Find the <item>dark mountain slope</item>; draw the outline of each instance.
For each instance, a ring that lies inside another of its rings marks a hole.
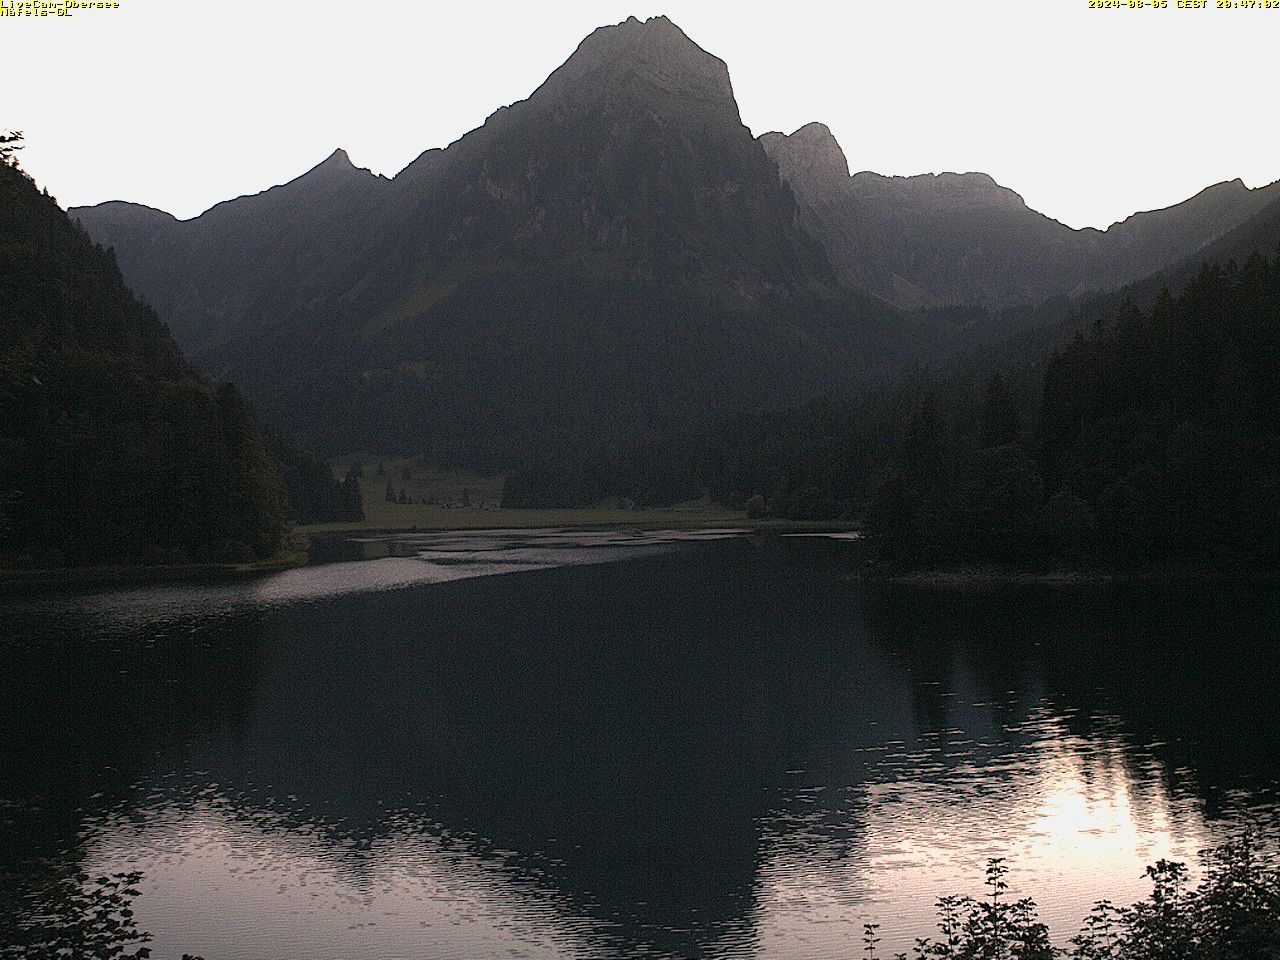
[[[712,280],[743,299],[831,280],[822,252],[794,228],[795,207],[787,193],[774,187],[769,162],[740,121],[724,63],[701,50],[664,17],[642,23],[635,20],[596,31],[528,100],[498,111],[483,125],[442,153],[431,151],[396,178],[398,208],[378,252],[409,248],[410,262],[424,278],[475,276],[514,259],[533,274],[558,261],[633,278],[669,282]],[[390,265],[361,284],[375,300],[389,300],[408,284],[402,274]],[[445,247],[444,262],[430,262],[416,256],[418,243]]]
[[[388,181],[353,166],[344,151],[338,149],[327,160],[289,183],[217,205],[194,220],[181,221],[145,207],[120,202],[70,210],[100,243],[115,248],[131,286],[147,299],[167,321],[179,342],[194,355],[241,335],[251,335],[263,324],[279,323],[327,292],[341,276],[341,265],[350,258],[351,224],[364,213]]]
[[[983,345],[935,366],[914,371],[892,387],[843,401],[817,401],[790,409],[735,418],[636,447],[535,464],[508,477],[504,500],[512,506],[581,505],[619,496],[656,506],[705,495],[765,516],[860,519],[886,478],[899,485],[882,487],[881,510],[897,510],[883,534],[914,545],[901,559],[921,560],[921,523],[934,543],[934,558],[1026,561],[1001,552],[1000,544],[1029,543],[1038,560],[1075,561],[1086,555],[1124,561],[1171,557],[1274,562],[1276,457],[1277,337],[1280,326],[1280,200],[1181,262],[1111,293],[1049,303],[1037,309],[981,316],[982,324],[1024,327],[1020,336]],[[904,458],[927,426],[932,449],[914,480],[905,476]],[[932,485],[932,515],[918,515],[922,485]],[[1023,449],[992,450],[1013,436],[1020,436]],[[1029,523],[1016,537],[994,525]],[[965,512],[985,503],[983,516]]]
[[[1254,254],[1270,255],[1280,251],[1280,196],[1252,216],[1196,252],[1114,292],[1108,298],[1096,298],[1103,311],[1109,313],[1125,299],[1131,299],[1147,308],[1162,289],[1179,290],[1198,275],[1203,264],[1235,262],[1241,266]],[[1087,299],[1081,311],[1091,314],[1101,312]]]
[[[429,151],[369,197],[357,215],[326,219],[319,243],[338,252],[300,282],[283,277],[272,301],[246,293],[241,271],[225,260],[216,287],[229,292],[196,346],[197,359],[238,379],[273,417],[323,449],[424,449],[432,459],[490,467],[551,448],[629,438],[742,409],[775,406],[873,377],[916,347],[903,321],[883,303],[840,287],[821,248],[800,228],[795,200],[740,119],[724,64],[701,49],[664,17],[599,29],[527,100],[504,109],[445,150]],[[153,240],[167,279],[139,271],[130,280],[162,309],[186,310],[155,291],[190,289],[197,274],[195,242],[171,229]],[[224,205],[247,221],[240,232],[258,236],[262,214],[239,199]],[[296,259],[315,244],[296,229],[276,256]],[[94,209],[77,211],[92,232],[100,229]],[[189,227],[202,234],[214,209]]]
[[[1055,298],[1033,308],[1015,307],[992,313],[980,311],[967,332],[970,342],[951,362],[957,367],[980,369],[1012,368],[1041,359],[1080,332],[1105,327],[1127,303],[1148,311],[1163,291],[1180,291],[1196,278],[1206,263],[1244,265],[1255,253],[1266,256],[1280,254],[1280,199],[1276,199],[1243,223],[1193,253],[1142,278],[1105,293],[1092,293],[1072,298]]]
[[[1188,256],[1280,198],[1280,182],[1251,191],[1239,180],[1212,186],[1184,202],[1163,210],[1138,213],[1104,231],[1072,229],[1027,207],[1020,196],[979,173],[886,177],[865,171],[850,177],[844,153],[826,126],[815,122],[789,136],[768,132],[759,139],[802,204],[805,224],[824,245],[840,277],[906,309],[970,303],[996,308],[1018,303],[1038,303],[1051,296],[1112,289]]]
[[[0,162],[0,464],[0,566],[254,560],[268,557],[278,551],[283,538],[284,493],[251,411],[230,386],[217,389],[190,370],[158,316],[129,293],[110,253],[97,246],[15,166]]]
[[[147,206],[120,201],[110,201],[90,208],[94,227],[93,238],[105,248],[114,250],[122,272],[131,276],[146,270],[147,252],[153,239],[177,224],[177,219],[170,214]],[[75,218],[74,208],[70,213]]]

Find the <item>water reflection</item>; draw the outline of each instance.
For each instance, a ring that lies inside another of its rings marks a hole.
[[[1271,755],[1236,745],[1251,735],[1273,743],[1279,721],[1261,699],[1280,676],[1274,641],[1280,609],[1258,595],[1179,597],[1027,590],[970,597],[861,589],[845,581],[848,542],[733,539],[594,542],[504,534],[416,542],[414,556],[320,566],[247,585],[42,600],[13,607],[18,630],[0,648],[0,693],[21,745],[0,746],[7,817],[2,865],[18,876],[33,857],[58,850],[99,870],[142,868],[148,875],[138,913],[164,955],[189,950],[211,957],[630,956],[779,957],[850,954],[865,920],[878,920],[891,950],[930,930],[934,897],[977,888],[985,856],[1009,856],[1016,889],[1041,901],[1056,932],[1068,937],[1097,895],[1129,900],[1143,893],[1141,866],[1162,855],[1188,859],[1222,827],[1216,817],[1273,817],[1278,768]],[[523,567],[512,577],[446,576],[387,588],[383,570],[401,565],[469,571]],[[354,575],[366,588],[335,593],[323,586]]]
[[[340,838],[315,825],[275,816],[270,810],[246,809],[216,794],[182,807],[161,805],[140,820],[128,817],[104,826],[104,841],[92,851],[94,862],[146,865],[152,890],[146,906],[154,933],[162,943],[196,943],[207,956],[278,956],[286,944],[290,955],[323,958],[372,957],[398,958],[495,956],[586,957],[603,941],[537,873],[508,865],[510,854],[477,848],[427,820],[390,814],[374,839]],[[252,906],[252,924],[245,925],[245,913]]]

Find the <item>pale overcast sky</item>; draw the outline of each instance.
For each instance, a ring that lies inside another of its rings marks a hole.
[[[358,164],[391,176],[426,148],[446,145],[482,122],[496,107],[524,98],[598,25],[666,13],[696,42],[728,63],[743,120],[756,134],[821,120],[831,127],[856,170],[892,174],[983,170],[1022,195],[1031,206],[1073,226],[1104,226],[1137,210],[1171,205],[1212,183],[1239,177],[1253,188],[1280,178],[1280,130],[1274,120],[1280,9],[1178,10],[1088,9],[1088,0],[850,0],[839,3],[734,3],[706,0],[438,4],[424,1],[120,0],[119,10],[79,12],[69,18],[0,18],[0,41],[10,76],[0,126],[26,132],[23,166],[65,206],[125,198],[190,218],[216,202],[291,179],[342,145]]]

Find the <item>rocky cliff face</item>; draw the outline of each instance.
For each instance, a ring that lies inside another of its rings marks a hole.
[[[579,261],[584,254],[597,264],[642,277],[711,278],[739,289],[792,287],[831,274],[820,249],[794,227],[796,212],[763,153],[742,124],[724,63],[701,49],[667,19],[632,20],[596,31],[526,100],[497,112],[482,126],[443,151],[427,153],[396,178],[396,198],[402,212],[378,239],[383,248],[412,237],[415,244],[441,247],[449,262],[432,264],[433,276],[471,274],[498,259],[539,260],[560,256]],[[398,281],[379,273],[368,291],[373,299]]]
[[[666,16],[658,16],[642,22],[633,16],[619,25],[601,27],[585,38],[567,62],[557,70],[528,98],[530,105],[552,110],[632,96],[666,108],[695,110],[707,104],[716,112],[734,100],[727,64],[698,47]]]
[[[782,179],[791,185],[798,195],[807,199],[819,197],[850,177],[848,161],[841,147],[825,124],[815,122],[802,127],[789,136],[774,131],[760,136],[761,145],[778,166]]]

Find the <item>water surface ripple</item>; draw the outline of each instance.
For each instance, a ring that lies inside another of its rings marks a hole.
[[[931,932],[933,900],[946,893],[979,893],[985,858],[1007,856],[1014,893],[1034,897],[1059,940],[1073,935],[1094,898],[1129,901],[1146,893],[1141,868],[1161,856],[1185,860],[1244,821],[1276,829],[1280,600],[1257,591],[1031,587],[969,593],[862,587],[851,581],[857,542],[819,538],[765,538],[731,532],[506,531],[351,540],[332,549],[333,561],[237,584],[58,593],[2,600],[8,630],[0,640],[0,870],[8,884],[36,883],[37,864],[145,873],[136,911],[160,958],[192,951],[212,960],[365,958],[612,957],[800,958],[861,956],[862,922],[878,921],[888,954]]]

